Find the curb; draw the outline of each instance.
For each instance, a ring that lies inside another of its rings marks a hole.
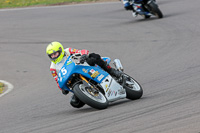
[[[0,80],[0,97],[1,97],[8,93],[13,89],[13,85],[6,81],[2,80]]]

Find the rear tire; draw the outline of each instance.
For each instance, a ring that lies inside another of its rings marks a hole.
[[[152,1],[149,5],[151,9],[151,11],[150,12],[159,18],[163,18],[163,15],[160,9],[159,9],[157,4],[153,2]]]
[[[126,90],[127,95],[126,98],[133,100],[139,99],[141,98],[143,94],[143,90],[140,84],[134,79],[130,76],[126,74],[124,76],[127,78],[126,83],[124,87]]]
[[[108,106],[108,101],[104,95],[99,91],[98,90],[98,94],[96,93],[94,94],[91,90],[91,88],[87,87],[83,84],[76,84],[73,89],[74,93],[81,101],[90,106],[97,109],[106,109]]]

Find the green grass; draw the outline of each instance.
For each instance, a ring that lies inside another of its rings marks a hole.
[[[44,5],[42,6],[50,5],[65,4],[75,2],[79,3],[77,2],[88,1],[95,1],[93,0],[0,0],[0,8],[11,8],[20,7],[35,6]]]

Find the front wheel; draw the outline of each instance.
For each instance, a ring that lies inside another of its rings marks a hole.
[[[129,99],[134,100],[141,98],[143,94],[143,90],[140,84],[134,79],[130,76],[126,74],[124,75],[126,79],[126,81],[124,87],[126,90],[127,96],[125,96]]]
[[[108,99],[107,101],[106,97],[99,91],[93,89],[95,88],[86,86],[83,84],[76,84],[73,89],[74,93],[81,101],[90,106],[97,109],[104,109],[108,107]]]

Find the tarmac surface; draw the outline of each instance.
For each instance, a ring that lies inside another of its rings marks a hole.
[[[123,9],[122,3],[118,1],[95,4],[74,5],[32,8],[6,9],[0,10],[0,72],[0,80],[4,80],[12,84],[14,88],[11,92],[0,98],[0,133],[103,133],[200,133],[200,61],[200,25],[199,8],[200,0],[156,0],[159,6],[164,15],[164,19],[158,19],[154,17],[146,20],[141,17],[133,18],[131,12]],[[50,61],[45,53],[46,47],[52,41],[60,41],[66,47],[71,47],[81,49],[87,49],[91,52],[95,52],[105,56],[109,56],[113,60],[118,57],[124,66],[125,72],[132,76],[140,83],[145,93],[141,99],[133,101],[127,99],[123,99],[113,103],[105,110],[96,110],[86,105],[82,108],[78,109],[72,107],[69,102],[71,94],[64,96],[58,88],[49,71]]]

